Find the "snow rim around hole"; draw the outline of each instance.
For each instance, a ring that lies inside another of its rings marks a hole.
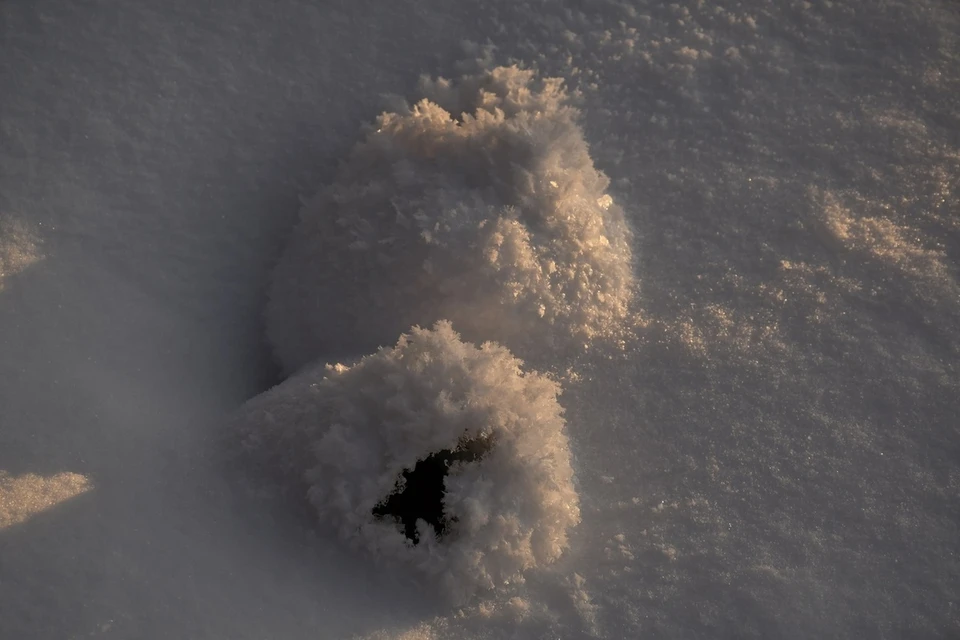
[[[458,604],[523,579],[525,572],[553,564],[568,547],[568,531],[579,522],[580,512],[562,409],[557,399],[562,389],[550,376],[524,369],[521,361],[499,344],[488,342],[478,347],[461,340],[449,321],[440,321],[431,329],[412,328],[394,345],[352,363],[309,367],[245,404],[230,425],[230,432],[239,437],[247,458],[275,471],[292,493],[304,495],[322,529],[333,530],[345,544],[391,566],[409,569],[428,580],[449,603]],[[398,487],[398,478],[428,457],[471,440],[486,440],[494,443],[478,459],[454,462],[446,469],[442,507],[447,526],[442,536],[423,517],[415,520],[416,544],[407,536],[406,526],[393,517],[377,517],[374,512]]]

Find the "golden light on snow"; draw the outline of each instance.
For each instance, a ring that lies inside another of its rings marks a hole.
[[[24,522],[33,516],[84,493],[90,490],[93,486],[87,477],[80,474],[65,472],[46,477],[30,473],[19,476],[12,476],[0,470],[0,531],[17,524]]]
[[[0,290],[4,289],[4,282],[6,278],[22,271],[42,258],[39,248],[39,240],[36,234],[25,224],[20,221],[10,218],[0,213]]]
[[[372,352],[415,325],[427,326],[448,319],[467,340],[479,344],[493,339],[530,363],[559,350],[577,350],[596,341],[617,344],[630,318],[635,280],[632,264],[632,234],[623,209],[607,191],[611,181],[595,166],[575,108],[561,81],[513,66],[493,68],[455,81],[422,79],[420,101],[381,115],[375,132],[357,144],[332,182],[304,203],[301,217],[273,274],[266,316],[267,335],[283,368],[290,374],[328,353],[331,346],[352,353]]]
[[[439,618],[432,624],[425,622],[421,623],[409,629],[400,631],[392,630],[379,630],[367,636],[364,640],[433,640],[437,637],[436,634],[435,626],[441,629],[445,626]]]
[[[945,254],[938,248],[929,248],[919,231],[912,230],[883,215],[886,208],[881,204],[873,203],[855,195],[848,196],[853,207],[844,202],[840,195],[829,191],[813,195],[819,196],[823,211],[820,221],[821,228],[814,228],[825,244],[839,251],[855,251],[876,261],[896,267],[912,276],[942,280],[946,279],[948,270],[944,262]],[[875,215],[856,215],[854,208],[866,211],[876,210]]]

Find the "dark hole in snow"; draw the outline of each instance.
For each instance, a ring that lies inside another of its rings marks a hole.
[[[491,436],[482,436],[472,439],[462,437],[455,449],[443,449],[418,460],[413,470],[404,469],[398,478],[393,492],[373,508],[372,513],[377,519],[391,516],[403,527],[405,536],[415,544],[420,541],[416,528],[417,519],[422,519],[433,527],[438,539],[448,532],[448,525],[457,518],[446,518],[443,500],[445,491],[445,479],[454,463],[467,463],[479,461],[493,446]]]

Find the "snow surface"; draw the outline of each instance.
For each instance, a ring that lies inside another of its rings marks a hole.
[[[5,0],[0,6],[0,460],[5,517],[0,534],[0,638],[312,638],[955,637],[960,634],[960,433],[960,41],[960,8],[947,0],[742,0],[655,2],[616,0],[352,2],[71,2]],[[297,220],[299,200],[336,181],[338,167],[380,112],[398,112],[396,95],[416,102],[420,75],[455,79],[476,72],[456,64],[479,58],[564,79],[592,158],[632,230],[636,336],[625,345],[599,343],[557,364],[582,518],[563,557],[506,593],[452,609],[400,571],[385,570],[352,552],[223,462],[222,424],[243,402],[280,381],[261,326],[269,274]]]

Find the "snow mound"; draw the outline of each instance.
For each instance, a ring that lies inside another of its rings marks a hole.
[[[321,523],[332,525],[343,540],[384,560],[396,561],[434,578],[453,601],[462,601],[475,593],[521,579],[524,571],[555,561],[567,545],[567,530],[579,521],[579,499],[572,482],[572,470],[556,382],[538,373],[521,371],[521,362],[502,346],[488,342],[478,348],[461,340],[448,321],[439,321],[432,330],[414,327],[392,348],[382,349],[351,366],[340,364],[309,368],[248,402],[234,424],[248,452],[304,490]]]
[[[533,71],[501,66],[452,82],[442,79],[421,81],[422,101],[382,116],[346,160],[333,183],[304,204],[298,224],[273,275],[266,319],[268,337],[287,373],[330,353],[363,353],[391,343],[411,325],[427,326],[447,317],[469,341],[497,340],[527,360],[549,349],[588,343],[594,338],[615,333],[626,316],[633,282],[629,232],[622,211],[605,192],[609,180],[595,168],[560,79],[537,79]]]

